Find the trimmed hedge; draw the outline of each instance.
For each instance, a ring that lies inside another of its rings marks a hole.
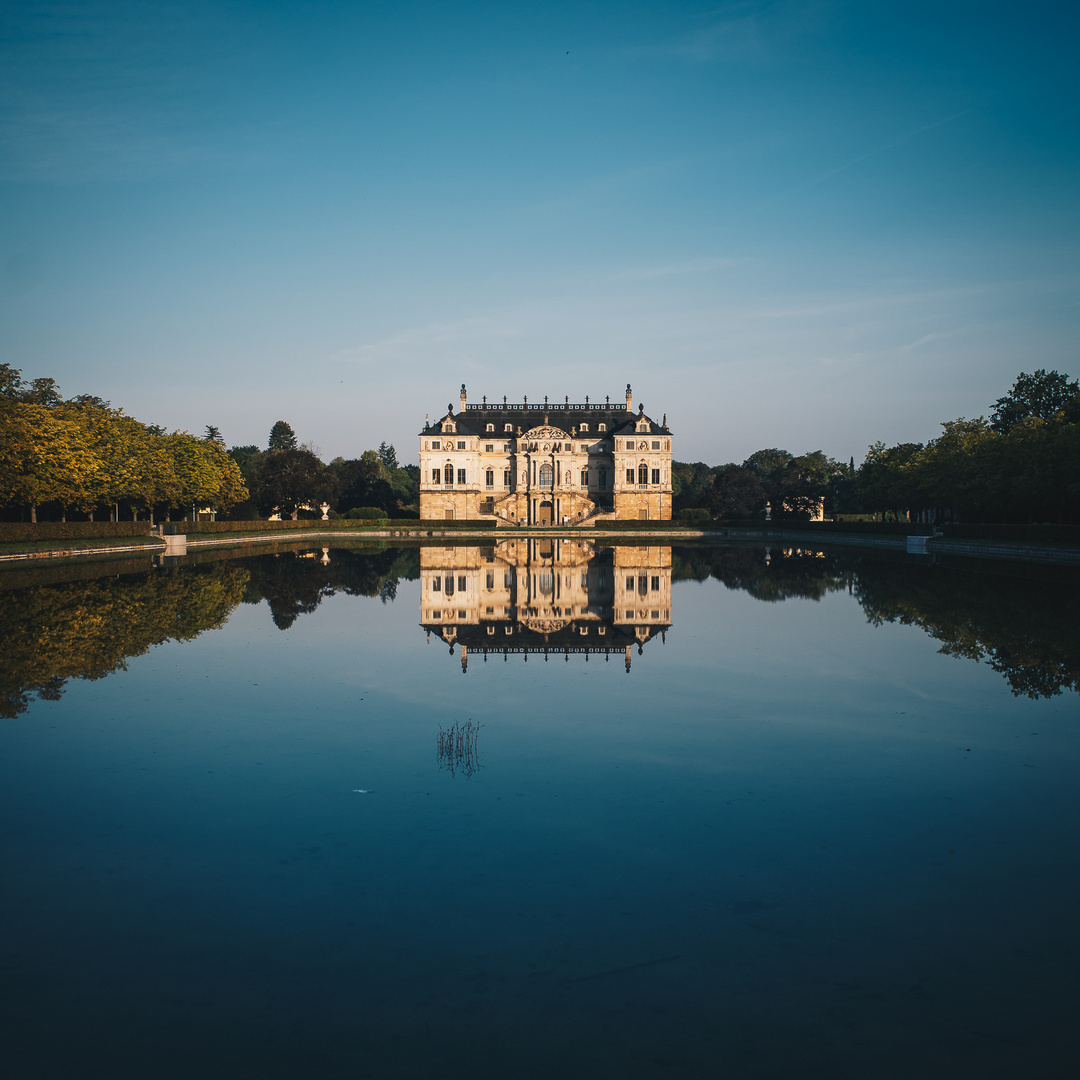
[[[66,540],[127,537],[143,537],[151,535],[149,521],[124,521],[120,522],[54,522],[22,523],[0,522],[0,543],[23,543],[50,540]]]
[[[629,531],[665,529],[696,529],[701,528],[703,523],[683,520],[663,519],[645,520],[631,519],[629,520],[597,520],[595,528],[599,531],[612,529]]]
[[[945,538],[954,539],[986,539],[1000,542],[1070,544],[1080,544],[1080,525],[1034,524],[973,524],[946,524],[939,526]]]
[[[298,520],[270,521],[261,519],[241,521],[182,521],[162,523],[164,532],[179,535],[276,532],[307,531],[331,532],[388,529],[432,530],[457,529],[495,529],[495,523],[490,519],[444,521],[440,520],[402,519],[361,519],[337,518],[326,521],[318,520]]]
[[[929,526],[919,526],[912,523],[900,522],[836,522],[830,521],[820,522],[770,521],[741,519],[717,522],[716,527],[720,528],[751,529],[758,531],[789,531],[831,533],[838,534],[888,535],[901,536],[916,535],[920,528],[927,533],[931,531]]]

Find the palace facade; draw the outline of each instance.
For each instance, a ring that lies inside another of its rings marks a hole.
[[[451,404],[442,418],[426,424],[420,435],[420,518],[444,520],[494,518],[499,525],[591,525],[606,519],[670,520],[671,516],[671,434],[665,417],[658,423],[645,414],[643,405],[634,413],[629,383],[624,405],[584,403],[514,403],[468,403],[465,386],[461,385],[459,410],[455,413]]]

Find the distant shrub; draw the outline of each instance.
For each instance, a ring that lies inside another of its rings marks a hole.
[[[699,507],[697,508],[686,508],[679,511],[677,515],[678,520],[683,521],[703,524],[712,522],[712,517],[708,510]]]
[[[373,507],[356,507],[349,510],[344,516],[349,519],[372,520],[389,520],[389,515],[384,509]]]

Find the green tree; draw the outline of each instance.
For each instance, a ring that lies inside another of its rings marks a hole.
[[[314,507],[323,502],[333,502],[336,497],[337,484],[334,474],[309,449],[298,448],[267,451],[251,483],[251,493],[259,512],[269,514],[276,512],[296,518],[300,508],[307,506]]]
[[[1072,405],[1080,392],[1080,385],[1076,380],[1070,381],[1067,375],[1039,368],[1032,374],[1020,373],[1009,393],[996,401],[990,427],[999,434],[1008,434],[1018,422],[1028,417],[1036,417],[1048,421]]]
[[[298,445],[296,436],[291,426],[285,420],[278,420],[271,429],[268,441],[268,450],[296,450]]]
[[[380,445],[377,452],[379,458],[387,469],[391,471],[398,468],[396,453],[394,446],[383,441]]]
[[[209,442],[212,442],[224,447],[224,441],[220,429],[213,425],[206,425],[204,438]]]
[[[766,499],[765,492],[758,479],[749,469],[738,465],[731,465],[714,477],[710,508],[715,516],[731,515],[745,518],[755,516],[763,512]]]
[[[228,454],[237,465],[245,481],[251,481],[257,471],[263,452],[256,445],[246,445],[242,446],[235,446],[229,449]]]

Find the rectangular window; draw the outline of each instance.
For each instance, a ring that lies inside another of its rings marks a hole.
[[[466,470],[459,468],[457,471],[457,483],[460,485],[466,485]]]
[[[495,578],[493,570],[486,573],[486,588],[490,590],[494,589],[494,584]]]
[[[607,473],[606,469],[599,469],[598,486],[600,490],[605,490],[607,486]]]
[[[643,485],[648,483],[648,467],[643,464],[638,467],[638,483]]]
[[[650,585],[651,591],[659,591],[660,587],[660,580],[659,576],[652,576]]]
[[[651,619],[660,619],[660,612],[657,610],[653,610],[651,613]]]
[[[441,619],[441,610],[432,610],[432,619]]]
[[[492,453],[494,449],[493,444],[485,444],[485,452]]]
[[[633,592],[635,587],[635,578],[632,576],[628,576],[626,579],[625,587],[627,591]]]
[[[644,574],[638,577],[638,591],[643,596],[647,594],[648,578]]]
[[[512,475],[511,470],[507,469],[508,470],[504,470],[503,479],[503,483],[504,487],[510,487],[512,480]]]
[[[582,470],[580,476],[580,483],[582,487],[587,487],[588,483],[588,470]]]
[[[494,615],[494,609],[491,605],[485,608],[485,613],[488,615]],[[495,627],[488,627],[488,633],[493,635]]]
[[[485,474],[486,487],[491,488],[494,486],[494,470],[488,469]]]
[[[588,576],[587,572],[581,572],[581,588],[587,588],[588,582]]]
[[[625,617],[628,619],[633,619],[634,615],[634,610],[625,610]]]
[[[430,450],[438,450],[440,447],[440,443],[436,440],[432,440],[429,445]]]
[[[463,440],[459,440],[457,443],[457,450],[466,450],[466,442]]]
[[[661,484],[661,473],[659,469],[652,469],[652,484],[657,485]]]
[[[435,484],[441,484],[441,469],[436,468],[432,470],[432,482]]]
[[[659,440],[653,440],[651,444],[653,450],[661,450],[661,444]]]
[[[459,610],[457,614],[458,619],[463,619],[467,618],[467,612],[463,610]]]
[[[510,571],[504,573],[504,588],[510,589],[512,582],[512,576]]]
[[[432,581],[431,586],[432,592],[441,592],[441,578],[436,577]]]
[[[457,587],[459,592],[463,592],[467,590],[467,576],[458,576],[458,583]]]
[[[635,478],[635,472],[633,468],[627,468],[626,471],[626,482],[633,485]]]
[[[447,486],[453,486],[453,469],[449,466],[447,466],[444,471],[444,481]]]
[[[633,450],[635,445],[633,440],[626,440],[626,449]]]

